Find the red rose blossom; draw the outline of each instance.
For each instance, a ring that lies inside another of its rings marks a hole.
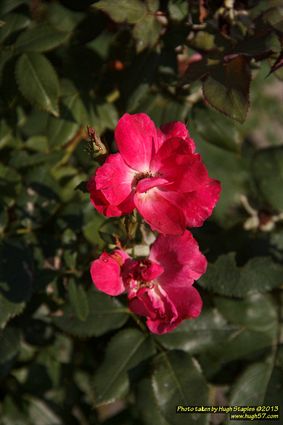
[[[148,258],[140,260],[134,260],[120,249],[111,254],[104,253],[91,264],[91,274],[93,282],[98,289],[110,295],[118,295],[127,291],[130,309],[135,313],[147,317],[146,323],[151,332],[160,334],[172,331],[183,319],[199,317],[202,306],[202,301],[198,292],[193,286],[194,281],[206,271],[207,261],[200,251],[197,243],[190,232],[186,230],[182,236],[159,235],[153,244]]]
[[[104,164],[96,170],[95,175],[88,181],[88,188],[92,203],[99,212],[109,217],[118,216],[132,212],[135,207],[152,229],[164,234],[178,235],[183,233],[186,227],[199,227],[210,216],[215,205],[218,200],[221,188],[218,181],[210,178],[199,154],[194,153],[195,147],[193,140],[189,136],[186,126],[180,122],[169,123],[158,129],[150,118],[144,113],[131,115],[126,114],[120,119],[115,131],[115,138],[119,153],[109,155]]]

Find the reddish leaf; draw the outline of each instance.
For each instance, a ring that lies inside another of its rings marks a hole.
[[[233,55],[227,63],[215,65],[211,70],[209,75],[203,83],[203,93],[207,102],[217,110],[234,119],[240,122],[244,122],[245,121],[249,106],[249,89],[251,77],[251,73],[248,63],[248,59],[240,55],[235,56]]]

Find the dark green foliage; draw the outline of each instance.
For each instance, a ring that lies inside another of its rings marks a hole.
[[[57,117],[59,114],[58,106],[59,90],[59,82],[55,71],[48,60],[43,56],[40,53],[26,53],[21,55],[17,63],[16,70],[16,77],[19,88],[24,96],[33,104],[37,105],[38,107],[51,113]]]
[[[204,288],[217,294],[241,298],[245,297],[250,294],[258,292],[265,292],[282,285],[282,280],[283,266],[272,261],[271,257],[255,257],[242,267],[237,267],[235,260],[235,255],[230,253],[219,257],[214,264],[210,264],[206,273],[200,280],[200,283]]]
[[[186,353],[179,351],[170,351],[172,352],[162,354],[155,359],[156,363],[152,379],[152,383],[155,397],[158,405],[165,418],[173,424],[176,425],[184,423],[183,415],[172,415],[172,406],[176,407],[178,404],[185,405],[207,405],[208,401],[208,390],[207,385],[197,363]],[[199,415],[195,414],[190,416],[186,419],[186,423],[203,425],[208,423],[207,419],[207,415]]]
[[[69,293],[70,303],[65,306],[62,316],[54,318],[54,323],[60,328],[66,332],[79,337],[84,337],[99,336],[110,330],[121,327],[126,321],[129,313],[128,309],[121,304],[118,300],[105,295],[105,294],[94,292],[94,290],[84,291],[82,287],[75,286],[76,284],[72,285],[73,281],[68,285]]]
[[[283,177],[283,147],[277,147],[275,148],[270,148],[262,150],[256,153],[253,164],[254,177],[260,194],[267,205],[269,207],[276,211],[283,211],[283,201],[282,186],[281,188]]]
[[[283,214],[282,81],[282,1],[256,1],[118,0],[49,1],[1,0],[0,5],[0,375],[0,425],[98,425],[151,425],[208,424],[211,419],[206,415],[175,415],[176,404],[216,405],[221,399],[225,405],[283,404],[282,296],[283,274]],[[207,272],[198,283],[205,308],[198,319],[185,321],[171,333],[159,336],[148,334],[143,319],[133,316],[122,296],[118,299],[95,291],[90,279],[89,265],[104,250],[112,250],[118,240],[129,248],[144,249],[147,228],[140,232],[140,220],[134,215],[126,218],[106,220],[90,204],[85,183],[103,160],[88,144],[87,126],[93,127],[107,149],[114,153],[113,131],[120,116],[125,113],[146,112],[158,125],[175,120],[185,121],[211,176],[220,180],[222,185],[221,198],[209,222],[193,232],[209,262]]]
[[[107,347],[104,361],[97,370],[94,381],[95,397],[95,405],[107,404],[125,396],[129,391],[129,382],[128,373],[135,367],[148,358],[154,355],[156,350],[152,338],[139,331],[132,329],[125,329],[114,336]]]

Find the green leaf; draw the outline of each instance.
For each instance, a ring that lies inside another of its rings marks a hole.
[[[208,388],[205,379],[202,374],[198,365],[187,353],[175,351],[171,351],[160,355],[155,359],[155,367],[152,379],[155,398],[162,414],[171,425],[183,425],[185,420],[186,425],[199,425],[208,423],[208,418],[206,414],[194,414],[187,413],[185,417],[181,414],[176,414],[176,407],[179,405],[190,406],[199,405],[208,405]]]
[[[45,154],[48,153],[48,143],[47,138],[46,136],[42,136],[38,135],[40,136],[33,136],[26,140],[25,145],[31,150],[38,152],[45,153]]]
[[[88,180],[84,180],[79,183],[75,189],[80,191],[81,192],[85,194],[88,194],[89,192],[87,188],[87,186]],[[85,236],[86,238],[86,235]]]
[[[19,404],[14,401],[13,397],[9,395],[7,395],[4,399],[3,401],[1,413],[1,420],[3,423],[3,425],[27,425],[26,416],[22,410],[20,408]]]
[[[253,361],[255,357],[261,356],[266,353],[270,354],[276,341],[274,334],[274,332],[262,332],[249,330],[249,329],[242,328],[237,330],[229,336],[227,340],[217,346],[211,347],[208,351],[201,353],[198,358],[206,376],[210,379],[216,375],[220,371],[223,366],[235,361],[241,360],[242,362]]]
[[[127,106],[127,110],[131,112],[134,111],[135,111],[140,107],[140,103],[145,97],[149,92],[149,85],[148,83],[144,83],[142,84],[141,84],[133,91],[128,100]]]
[[[98,103],[96,106],[96,112],[98,116],[98,124],[102,132],[105,129],[113,129],[116,127],[118,119],[118,113],[114,105],[110,103],[106,102],[102,103]]]
[[[208,52],[214,49],[215,48],[216,40],[216,35],[210,32],[200,30],[199,32],[198,30],[190,43],[190,47],[197,51],[201,51]]]
[[[20,189],[20,176],[16,170],[10,166],[10,167],[0,164],[0,187],[2,200],[9,206],[10,206],[15,202],[15,198],[18,193]]]
[[[237,380],[233,386],[230,398],[230,406],[249,406],[262,405],[264,401],[267,388],[270,378],[272,370],[272,363],[268,362],[264,363],[255,363],[248,367],[244,372]],[[242,424],[246,424],[246,420],[241,420],[236,423]]]
[[[171,18],[176,21],[180,21],[186,18],[189,9],[188,6],[188,2],[184,0],[169,0],[168,7],[169,13]]]
[[[8,321],[22,312],[26,304],[22,303],[15,303],[11,301],[9,301],[0,291],[0,329],[5,327]]]
[[[270,257],[256,257],[251,259],[242,267],[237,267],[234,253],[228,253],[219,257],[214,264],[209,264],[206,274],[199,280],[199,283],[203,288],[216,294],[234,297],[241,298],[253,293],[260,292],[266,292],[281,285],[282,283],[282,278],[283,268],[280,264],[274,263]]]
[[[52,210],[60,200],[60,187],[57,181],[53,177],[50,170],[51,166],[57,163],[59,158],[58,152],[53,155],[49,155],[49,163],[42,164],[40,167],[32,167],[27,173],[26,178],[27,184],[31,187],[33,191],[30,195],[30,200],[36,205],[40,208],[42,203],[45,202],[45,209],[48,204],[48,209],[44,213],[47,215],[52,214]],[[39,211],[36,211],[34,218],[35,221],[38,217],[35,215],[39,213]],[[50,202],[46,202],[47,199]]]
[[[202,312],[198,318],[193,320],[186,320],[179,325],[175,330],[167,334],[156,337],[164,347],[170,350],[177,349],[185,351],[192,355],[208,350],[218,344],[225,342],[229,336],[239,328],[234,325],[229,324],[219,312],[215,308]]]
[[[104,221],[101,225],[98,232],[101,239],[105,242],[109,244],[115,244],[115,242],[117,238],[122,239],[125,234],[125,228],[122,223],[124,223],[122,221],[118,219],[113,217],[113,218],[105,220]]]
[[[3,235],[5,229],[8,224],[9,220],[8,211],[7,213],[7,208],[2,208],[1,202],[0,204],[0,235]]]
[[[20,348],[21,336],[20,331],[15,328],[9,327],[4,330],[0,332],[0,364],[2,364],[8,361],[14,357],[18,352]]]
[[[145,15],[146,11],[146,6],[142,1],[138,0],[119,0],[118,2],[115,0],[101,0],[93,5],[96,8],[101,10],[106,13],[116,22],[127,22],[132,24],[137,22]]]
[[[234,152],[239,152],[241,145],[242,140],[240,133],[235,125],[227,118],[223,114],[222,116],[212,109],[195,107],[193,111],[194,122],[196,130],[201,137],[203,139],[209,143],[224,149]]]
[[[165,418],[161,414],[159,407],[154,396],[153,387],[150,378],[143,378],[138,384],[136,392],[136,401],[135,405],[144,425],[169,425]]]
[[[281,4],[279,7],[276,7],[272,8],[264,13],[263,17],[264,21],[268,22],[273,28],[282,33],[283,31],[282,27],[283,21],[283,8]]]
[[[283,68],[281,67],[275,71],[274,74],[278,80],[283,81]]]
[[[47,58],[39,53],[27,53],[21,55],[16,64],[16,77],[19,88],[22,93],[30,103],[57,116],[59,115],[58,103],[59,91],[59,83],[57,75],[53,67]]]
[[[78,337],[87,338],[85,337],[99,336],[111,330],[119,328],[127,321],[129,311],[116,299],[99,292],[95,292],[94,290],[90,290],[86,295],[88,300],[88,314],[83,321],[77,318],[77,313],[72,305],[68,303],[63,307],[63,315],[58,317],[54,317],[53,321],[59,328],[68,333]]]
[[[2,42],[13,33],[20,30],[25,28],[29,25],[30,21],[30,19],[24,15],[19,14],[15,13],[11,13],[4,18],[3,22],[3,26],[1,26],[0,31],[0,42]]]
[[[30,251],[28,247],[16,241],[6,239],[0,246],[0,294],[10,302],[17,304],[19,304],[30,299],[32,293],[33,277],[33,265]],[[15,308],[16,312],[23,306],[18,305],[19,306]],[[9,306],[7,303],[7,309]]]
[[[28,2],[28,0],[2,0],[0,4],[0,15],[4,15],[14,9],[20,5],[29,3]]]
[[[160,6],[160,4],[159,0],[146,0],[146,4],[148,11],[152,13],[157,12]]]
[[[108,345],[104,361],[96,372],[94,381],[96,398],[96,405],[110,403],[125,396],[129,390],[130,384],[128,374],[129,371],[154,354],[155,350],[152,339],[148,336],[135,329],[127,329],[120,332],[113,337]]]
[[[12,143],[13,137],[11,128],[7,125],[6,121],[2,120],[0,122],[0,149]]]
[[[135,25],[133,31],[133,35],[137,42],[137,51],[140,52],[146,48],[153,47],[157,42],[159,38],[162,27],[159,21],[157,21],[156,17],[152,15],[146,15],[143,19],[139,20]]]
[[[251,330],[263,332],[269,332],[273,333],[276,331],[277,321],[277,313],[275,305],[271,298],[267,295],[257,293],[257,294],[250,295],[246,298],[242,300],[236,299],[230,299],[222,297],[216,297],[215,300],[216,305],[221,314],[230,322],[243,326]]]
[[[256,2],[252,8],[250,12],[251,12],[251,17],[254,19],[261,15],[265,12],[270,10],[271,8],[283,5],[281,0],[268,0],[270,1],[266,1]]]
[[[283,404],[283,370],[276,367],[275,367],[272,372],[270,380],[268,385],[264,402],[265,405],[275,405],[282,406]]]
[[[64,111],[62,111],[62,117],[55,118],[50,115],[47,126],[47,132],[49,144],[52,148],[58,148],[68,143],[75,135],[79,129],[79,125],[75,122],[69,121],[64,118]]]
[[[279,251],[283,251],[283,230],[282,228],[280,229],[271,235],[271,244]]]
[[[18,52],[32,51],[37,52],[43,52],[51,50],[62,44],[68,40],[70,33],[68,32],[63,32],[51,27],[49,24],[44,23],[36,26],[26,31],[22,32],[19,36],[16,41],[15,46]]]
[[[62,103],[60,117],[56,118],[50,116],[47,123],[47,131],[50,147],[59,147],[69,142],[74,137],[80,126],[88,124],[88,114],[78,91],[71,81],[67,80],[63,80],[61,85]]]
[[[205,352],[201,353],[199,358],[202,366],[205,370],[206,375],[210,377],[214,376],[224,364],[240,359],[252,359],[256,356],[264,352],[270,354],[274,348],[278,332],[278,325],[277,308],[275,304],[269,296],[260,294],[249,295],[246,299],[241,300],[216,297],[214,299],[216,306],[225,319],[230,323],[231,329],[234,325],[234,331],[229,334],[225,340],[220,341],[212,346]]]
[[[283,398],[282,373],[276,368],[273,369],[274,365],[272,359],[268,359],[266,362],[256,363],[249,366],[237,380],[232,387],[230,398],[230,405],[243,406],[259,406],[263,405],[267,406],[282,405]],[[255,420],[252,422],[258,425],[263,424],[263,420]],[[238,420],[237,423],[241,424],[246,424],[246,420]],[[270,414],[265,412],[265,415]]]
[[[76,168],[73,173],[70,169],[69,174],[68,171],[69,167],[65,167],[61,166],[63,167],[57,168],[53,173],[53,174],[56,178],[57,179],[56,175],[59,170],[66,171],[66,172],[65,176],[62,172],[62,177],[60,177],[60,178],[62,185],[66,179],[66,183],[62,189],[60,195],[63,201],[67,202],[71,201],[74,196],[74,192],[76,189],[79,183],[80,182],[87,177],[86,174],[79,173]]]
[[[102,32],[98,35],[98,36],[88,43],[87,42],[87,47],[92,50],[96,53],[104,60],[108,59],[109,54],[112,44],[114,41],[115,35],[106,30]]]
[[[282,189],[283,177],[283,147],[279,146],[260,150],[256,153],[252,163],[252,169],[256,184],[260,194],[267,203],[276,210],[283,211],[283,193]]]
[[[101,215],[100,215],[94,210],[93,209],[92,205],[90,205],[93,211],[92,212],[93,218],[87,221],[86,222],[82,229],[84,236],[87,240],[93,244],[100,246],[98,247],[103,247],[104,243],[100,236],[99,231],[100,227],[106,219]]]
[[[63,425],[63,421],[55,412],[51,407],[52,405],[40,399],[39,399],[33,397],[29,399],[29,414],[30,422],[39,425]]]
[[[183,106],[183,103],[168,96],[164,96],[159,93],[148,93],[140,102],[137,108],[132,112],[139,112],[146,111],[151,117],[155,122],[159,126],[166,122],[177,120],[185,121],[189,109],[188,105]],[[132,111],[132,104],[131,109]]]
[[[35,166],[37,165],[46,163],[46,153],[40,152],[32,154],[29,154],[25,151],[18,151],[12,159],[11,158],[10,165],[13,167],[19,169]],[[48,160],[51,164],[54,160],[55,163],[59,161],[61,159],[62,155],[58,154],[58,152],[53,152],[55,153],[49,154]]]
[[[75,281],[71,279],[68,284],[68,292],[69,298],[71,305],[75,312],[78,319],[82,321],[86,320],[89,314],[89,307],[87,295],[86,291],[80,286],[77,285]]]
[[[243,194],[247,194],[250,177],[244,159],[238,154],[233,153],[206,142],[201,142],[197,144],[197,150],[202,156],[204,162],[208,169],[210,176],[219,180],[222,188],[220,199],[213,213],[213,217],[221,227],[228,228],[243,220],[242,216],[239,212],[239,206],[241,206],[241,197]],[[196,135],[194,140],[198,141],[198,136]]]
[[[249,89],[251,77],[249,66],[246,59],[242,56],[238,56],[227,63],[214,66],[211,70],[209,75],[205,80],[203,84],[203,92],[205,97],[209,104],[219,111],[232,118],[240,122],[244,122],[249,108]]]
[[[7,50],[1,49],[0,52],[0,82],[2,82],[3,72],[5,68],[5,66],[9,64],[9,62],[13,57],[13,53],[11,50]]]
[[[47,10],[47,19],[52,26],[56,28],[60,31],[66,32],[70,32],[74,30],[77,25],[84,19],[85,13],[80,12],[77,10],[73,11],[57,2],[49,3]]]
[[[22,127],[22,130],[27,137],[36,136],[43,134],[45,134],[46,130],[46,125],[49,114],[46,112],[38,110],[33,108],[27,116],[25,121]]]

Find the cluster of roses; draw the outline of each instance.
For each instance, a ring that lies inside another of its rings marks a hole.
[[[196,317],[201,313],[202,301],[197,290],[193,287],[193,283],[206,271],[207,261],[200,251],[197,243],[186,227],[199,227],[211,214],[220,194],[220,182],[210,178],[199,154],[195,153],[195,145],[188,133],[186,126],[180,122],[173,122],[158,128],[146,114],[141,113],[132,115],[126,114],[120,119],[115,131],[115,138],[119,153],[110,154],[103,165],[97,169],[95,175],[88,181],[88,189],[92,203],[98,211],[108,217],[119,216],[132,212],[135,208],[152,229],[160,233],[151,247],[149,258],[133,259],[124,250],[120,248],[109,254],[104,252],[100,258],[92,262],[91,269],[92,280],[98,289],[114,297],[126,291],[129,301],[129,307],[134,313],[147,317],[146,323],[151,332],[160,334],[173,330],[183,319]]]

